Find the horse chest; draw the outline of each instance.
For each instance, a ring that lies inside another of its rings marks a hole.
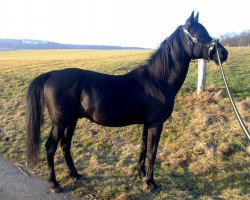
[[[173,111],[174,105],[174,100],[170,100],[170,99],[166,101],[161,103],[155,104],[150,108],[148,113],[147,114],[147,121],[150,122],[154,122],[159,121],[163,122],[167,120],[171,115]]]

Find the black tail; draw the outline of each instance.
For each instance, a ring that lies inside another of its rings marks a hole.
[[[44,87],[45,83],[48,79],[51,76],[52,72],[48,72],[37,77],[32,81],[28,89],[27,95],[26,120],[26,148],[27,158],[26,156],[28,166],[31,166],[36,164],[37,163],[40,147],[40,133],[41,125],[43,122],[43,113],[44,95],[43,97],[44,91]]]

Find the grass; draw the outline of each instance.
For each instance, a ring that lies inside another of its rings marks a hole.
[[[165,123],[159,147],[155,169],[155,179],[162,187],[162,192],[157,196],[146,189],[143,181],[138,178],[136,168],[140,146],[142,126],[136,125],[118,128],[110,128],[99,126],[86,120],[79,120],[73,140],[72,153],[79,172],[86,175],[86,180],[75,182],[67,177],[67,171],[60,147],[56,154],[56,170],[58,179],[63,186],[79,197],[91,199],[237,199],[249,199],[250,189],[250,147],[236,120],[225,93],[221,76],[218,67],[211,61],[208,66],[207,89],[201,96],[196,96],[197,64],[192,62],[186,81],[177,97],[174,111],[172,117]],[[111,74],[121,74],[125,73],[146,60],[152,51],[93,51],[71,50],[45,50],[43,51],[22,51],[0,52],[0,154],[16,163],[25,165],[25,93],[30,82],[37,75],[50,70],[74,67],[93,70]],[[250,127],[250,48],[229,48],[229,60],[224,65],[228,81],[240,112],[247,126]],[[37,175],[47,179],[47,166],[44,146],[50,127],[50,123],[47,117],[42,130],[42,146],[40,160],[38,166],[33,169]]]

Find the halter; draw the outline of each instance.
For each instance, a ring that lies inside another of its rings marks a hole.
[[[198,39],[192,36],[186,28],[184,24],[183,26],[181,26],[182,29],[187,37],[188,41],[188,43],[190,46],[194,44],[193,43],[195,44],[200,43],[201,46],[207,48],[208,48],[208,60],[210,59],[211,53],[212,51],[215,47],[219,40],[215,38],[212,39],[211,43],[207,43],[205,44],[201,42],[198,42]]]

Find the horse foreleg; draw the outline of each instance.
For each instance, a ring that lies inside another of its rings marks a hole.
[[[146,169],[146,182],[149,188],[153,191],[158,193],[159,191],[160,193],[160,186],[155,183],[153,175],[154,175],[154,165],[156,157],[158,145],[160,137],[162,130],[163,125],[161,122],[160,124],[156,124],[152,126],[150,126],[148,130],[147,146],[147,150]]]
[[[47,159],[49,175],[48,176],[48,181],[51,182],[52,186],[52,190],[56,192],[61,192],[62,190],[62,189],[59,184],[56,180],[56,177],[54,167],[54,156],[57,149],[57,146],[62,136],[64,131],[62,127],[60,127],[57,125],[53,125],[48,139],[47,140],[45,145],[47,154]]]
[[[65,131],[65,135],[62,137],[61,142],[61,147],[63,151],[63,152],[67,167],[68,167],[69,173],[70,176],[77,179],[77,180],[82,178],[82,175],[78,174],[78,173],[74,164],[70,150],[71,148],[72,136],[73,136],[76,125],[77,119],[76,121],[72,123],[67,127]]]
[[[146,124],[144,124],[142,136],[141,149],[139,157],[138,165],[137,167],[140,177],[142,178],[146,176],[145,164],[147,149],[147,142],[148,132],[148,128]]]

